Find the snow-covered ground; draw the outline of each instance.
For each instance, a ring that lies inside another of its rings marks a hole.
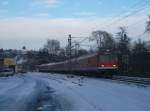
[[[38,100],[41,95],[42,92],[46,90],[46,86],[44,81],[39,80],[27,75],[14,75],[16,76],[5,77],[1,77],[0,80],[0,111],[33,111],[35,108],[36,104]]]
[[[146,87],[148,88],[141,87],[134,85],[130,85],[122,83],[107,80],[103,79],[86,78],[76,77],[72,78],[68,78],[64,75],[56,74],[52,74],[48,75],[43,73],[37,75],[39,76],[44,80],[48,81],[50,87],[54,90],[56,95],[59,95],[57,96],[62,98],[58,99],[63,103],[64,98],[68,103],[71,108],[70,111],[150,111],[150,104],[149,106],[150,100],[150,88]]]
[[[33,81],[24,76],[16,76],[12,77],[6,77],[0,78],[0,111],[25,111],[29,110],[29,111],[33,109],[33,105],[36,100],[38,93],[37,89],[37,85],[36,81]]]
[[[33,110],[34,104],[36,103],[37,99],[41,93],[46,92],[45,88],[50,89],[50,95],[45,94],[47,95],[43,97],[45,98],[52,99],[50,100],[44,99],[48,102],[41,105],[50,106],[54,105],[52,106],[58,107],[58,111],[150,111],[150,88],[148,87],[140,87],[135,85],[131,85],[103,79],[85,78],[81,77],[67,78],[67,76],[65,75],[56,74],[40,73],[28,73],[25,75],[21,76],[17,76],[5,78],[0,78],[0,111],[26,111]],[[44,110],[47,111],[54,111],[54,108],[49,108],[49,110]],[[40,109],[43,106],[39,106]]]

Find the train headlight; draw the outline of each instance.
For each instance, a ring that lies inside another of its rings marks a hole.
[[[113,67],[116,67],[116,65],[113,65]]]
[[[104,67],[104,65],[101,65],[101,67]]]

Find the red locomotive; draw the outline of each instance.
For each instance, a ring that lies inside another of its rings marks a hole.
[[[100,77],[112,77],[113,74],[117,71],[118,67],[118,60],[116,54],[111,53],[107,52],[106,52],[102,54],[92,54],[69,60],[68,60],[61,62],[51,63],[47,64],[43,64],[39,66],[38,67],[39,71],[44,72],[49,72],[66,73],[71,73],[81,75],[95,76]]]

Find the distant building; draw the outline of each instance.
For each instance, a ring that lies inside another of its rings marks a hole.
[[[15,66],[16,65],[16,61],[15,58],[4,58],[4,65],[7,66]]]
[[[9,68],[13,69],[14,71],[15,72],[19,72],[17,71],[22,69],[23,66],[24,68],[24,64],[26,61],[27,52],[26,48],[25,48],[21,50],[7,49],[9,50],[0,49],[0,69]]]

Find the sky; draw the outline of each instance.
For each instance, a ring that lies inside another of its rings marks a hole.
[[[150,10],[150,0],[0,0],[0,48],[10,49],[8,48],[16,49],[20,49],[24,45],[29,49],[35,49],[42,48],[47,39],[59,39],[63,47],[67,44],[67,40],[68,34],[72,34],[72,36],[83,37],[90,36],[92,31],[99,30],[103,30],[107,31],[115,36],[115,34],[118,30],[118,27],[122,26],[126,26],[129,36],[134,40],[140,38],[146,40],[150,40],[147,34],[143,35],[145,24],[148,19],[148,17]]]

